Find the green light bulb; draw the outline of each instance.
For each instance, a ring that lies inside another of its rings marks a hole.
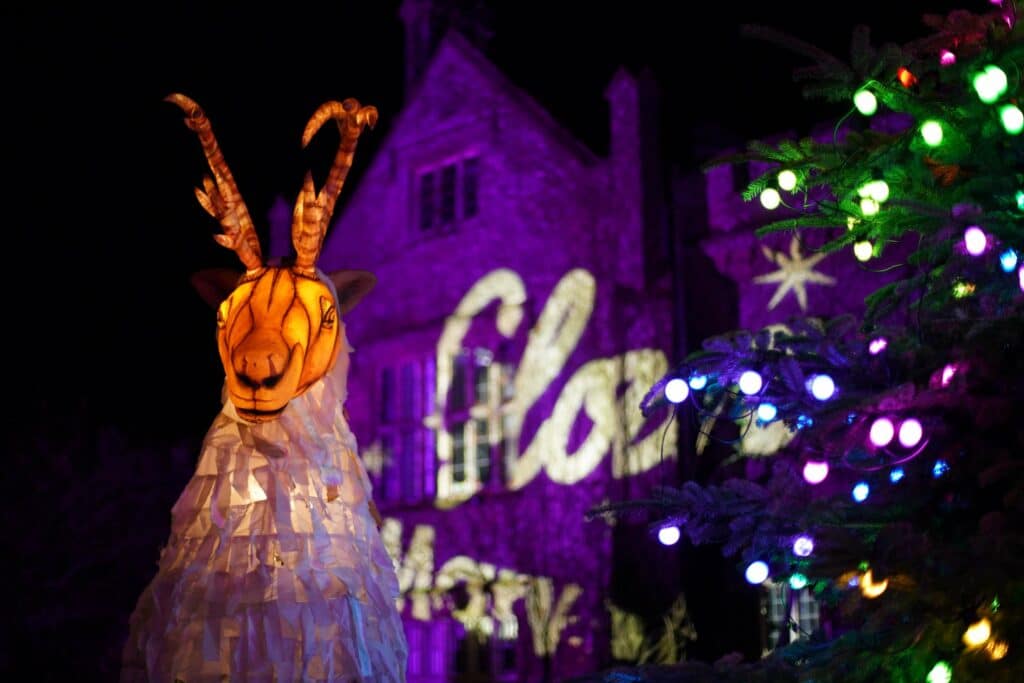
[[[863,116],[870,116],[876,113],[878,104],[876,96],[870,90],[862,89],[856,92],[853,97],[853,101],[856,108]]]
[[[1024,190],[1018,190],[1015,196],[1018,210],[1024,211]]]
[[[951,683],[952,679],[952,668],[946,661],[938,661],[927,675],[926,683]]]
[[[943,137],[943,133],[942,124],[936,120],[932,119],[924,122],[921,126],[920,131],[926,145],[930,147],[936,147],[942,143]]]
[[[780,172],[777,177],[779,187],[786,191],[791,191],[795,189],[798,180],[796,174],[792,171],[787,169]]]
[[[1008,80],[1004,71],[995,65],[987,65],[983,71],[975,73],[972,79],[972,84],[980,100],[987,104],[991,104],[998,100],[1005,93],[1008,84]]]
[[[1016,105],[1010,104],[1005,104],[999,109],[999,114],[1002,125],[1007,132],[1012,135],[1018,135],[1024,128],[1024,114]]]

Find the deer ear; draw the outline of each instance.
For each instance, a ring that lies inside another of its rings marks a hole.
[[[199,295],[211,308],[216,309],[225,298],[235,289],[241,276],[239,272],[226,268],[213,268],[202,270],[193,274],[190,279],[191,283]]]
[[[372,272],[360,270],[341,270],[329,274],[328,276],[334,285],[338,296],[339,312],[343,314],[352,310],[366,294],[372,290],[376,284],[377,278]]]

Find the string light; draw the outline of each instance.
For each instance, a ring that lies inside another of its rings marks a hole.
[[[897,483],[904,478],[905,474],[903,468],[899,467],[895,467],[890,471],[889,476],[890,482],[894,484]]]
[[[862,214],[866,217],[876,216],[880,210],[880,205],[877,200],[871,197],[864,197],[860,199],[860,207]]]
[[[1015,199],[1018,210],[1024,211],[1024,190],[1018,190],[1015,195]]]
[[[776,418],[778,411],[776,406],[769,402],[761,402],[757,408],[757,418],[763,422],[770,422]]]
[[[991,104],[998,100],[1005,92],[1008,84],[1008,80],[1004,71],[995,65],[988,65],[982,71],[975,74],[972,79],[972,84],[980,100],[987,104]]]
[[[939,478],[948,472],[949,468],[949,464],[945,461],[940,459],[936,461],[933,467],[932,472],[934,478]]]
[[[987,247],[988,240],[984,231],[979,227],[975,225],[967,228],[964,233],[964,245],[967,252],[973,256],[978,256],[984,253]]]
[[[791,170],[786,169],[779,172],[777,179],[778,184],[780,188],[786,191],[791,191],[795,189],[798,181],[797,175]]]
[[[927,675],[926,679],[926,683],[951,683],[952,679],[952,668],[946,661],[939,661],[932,668]]]
[[[860,589],[863,596],[870,599],[876,598],[883,594],[887,588],[888,584],[888,578],[879,582],[875,582],[872,574],[872,570],[868,569],[861,578],[860,583]]]
[[[819,374],[811,377],[808,381],[807,388],[814,398],[820,401],[826,401],[834,396],[836,389],[834,381],[828,374]]]
[[[871,242],[866,240],[864,241],[860,241],[854,244],[853,249],[855,257],[858,261],[865,262],[871,258],[873,254],[873,246]]]
[[[764,562],[759,560],[751,563],[747,568],[745,572],[745,577],[748,583],[756,585],[763,583],[768,578],[769,572],[768,565]]]
[[[976,287],[972,282],[958,281],[953,285],[952,292],[953,297],[959,299],[967,297],[974,293]]]
[[[940,52],[940,64],[945,67],[951,66],[956,63],[956,55],[951,51],[945,49]]]
[[[738,385],[741,392],[747,395],[753,395],[758,393],[763,387],[763,380],[760,374],[752,370],[747,370],[741,374],[738,381]]]
[[[799,535],[794,541],[792,547],[793,552],[796,556],[804,558],[810,556],[814,549],[814,543],[812,538],[806,535]]]
[[[963,635],[962,640],[968,648],[975,649],[980,647],[986,643],[991,637],[991,623],[987,618],[983,617],[978,621],[968,626]]]
[[[674,378],[665,385],[664,393],[667,399],[674,404],[678,404],[684,401],[689,395],[689,387],[684,379]]]
[[[918,80],[915,75],[907,68],[902,66],[897,69],[897,76],[900,82],[905,88],[909,88],[917,84]]]
[[[705,388],[707,384],[707,375],[692,375],[689,380],[689,385],[691,389],[696,390],[701,390]]]
[[[859,482],[853,487],[852,496],[855,502],[860,503],[864,502],[868,498],[870,491],[870,486],[865,482]]]
[[[827,478],[829,472],[829,468],[827,462],[808,461],[805,465],[802,472],[803,476],[807,482],[813,485],[819,484]]]
[[[1014,104],[1006,104],[999,108],[1000,120],[1006,132],[1012,135],[1018,135],[1024,128],[1024,112]]]
[[[790,575],[789,582],[790,588],[794,590],[800,590],[807,586],[808,582],[807,576],[798,572]]]
[[[1000,266],[1003,271],[1007,273],[1011,272],[1016,268],[1018,261],[1018,254],[1014,249],[1010,248],[1000,254]]]
[[[884,337],[877,337],[870,342],[868,348],[870,355],[877,355],[886,349],[888,342]]]
[[[854,106],[863,116],[871,116],[876,113],[878,105],[877,97],[870,91],[866,89],[861,89],[856,92],[853,97]]]
[[[999,660],[1006,656],[1008,652],[1008,644],[1002,641],[998,641],[993,639],[994,640],[989,640],[985,647],[985,651],[993,661]]]
[[[892,440],[895,434],[895,428],[891,420],[885,417],[879,417],[872,424],[869,431],[869,438],[872,444],[878,447],[883,447],[889,444]]]
[[[921,125],[920,132],[926,145],[930,147],[937,147],[943,142],[943,130],[942,125],[938,120],[931,119],[926,121]]]
[[[777,190],[773,188],[765,188],[760,195],[760,201],[763,207],[769,210],[775,210],[781,203],[781,196]]]
[[[660,543],[665,546],[673,546],[680,540],[681,534],[680,529],[676,526],[665,526],[660,528],[657,535]]]
[[[906,448],[911,448],[917,445],[921,440],[923,436],[923,428],[919,420],[913,418],[902,421],[899,429],[898,436],[899,443]]]

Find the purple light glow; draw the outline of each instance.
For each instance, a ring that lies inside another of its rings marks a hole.
[[[947,387],[951,382],[956,373],[957,369],[954,364],[948,364],[942,369],[941,382],[941,387]]]
[[[956,55],[952,51],[948,50],[942,50],[940,54],[940,64],[943,66],[950,66],[956,63]]]
[[[882,337],[878,337],[870,342],[868,349],[871,355],[877,355],[886,349],[888,343],[886,339]]]
[[[872,444],[878,447],[883,447],[889,444],[892,440],[895,434],[895,428],[892,421],[887,417],[878,418],[872,423],[869,434],[869,438]]]
[[[920,422],[916,418],[911,418],[903,421],[899,428],[898,437],[900,444],[907,448],[911,448],[917,445],[921,440],[923,436],[923,428]]]
[[[808,461],[803,468],[803,476],[807,482],[813,485],[821,483],[828,476],[829,470],[828,462],[824,462]]]
[[[1019,288],[1024,292],[1024,265],[1018,271]]]
[[[973,256],[978,256],[984,253],[987,247],[987,237],[983,230],[977,226],[969,226],[964,233],[964,243],[966,251]]]

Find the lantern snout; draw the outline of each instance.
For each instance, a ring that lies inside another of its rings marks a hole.
[[[262,329],[253,331],[230,355],[229,362],[225,363],[226,379],[233,404],[241,416],[253,422],[263,422],[274,418],[281,413],[290,400],[295,396],[303,367],[303,353],[301,345],[297,344],[290,348],[280,334],[273,330]]]

